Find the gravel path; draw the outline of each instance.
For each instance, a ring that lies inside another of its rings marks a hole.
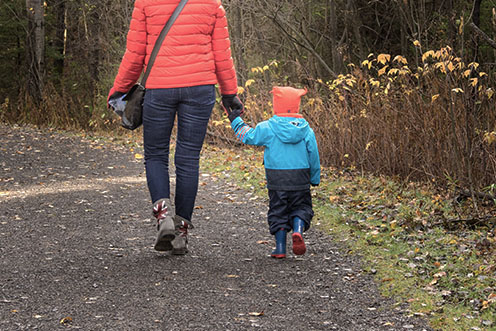
[[[63,329],[110,330],[429,330],[425,321],[408,317],[403,308],[380,296],[371,276],[363,271],[357,258],[344,253],[332,239],[313,228],[307,234],[308,254],[299,259],[291,255],[286,260],[274,260],[268,256],[273,244],[266,225],[266,202],[248,199],[247,193],[211,174],[203,173],[194,218],[196,228],[191,232],[190,253],[183,258],[153,251],[155,224],[150,220],[151,213],[142,160],[137,160],[128,147],[101,140],[91,140],[63,133],[0,125],[0,330],[48,330]]]

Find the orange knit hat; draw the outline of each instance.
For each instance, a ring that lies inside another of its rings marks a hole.
[[[308,91],[305,89],[298,89],[290,87],[282,87],[274,86],[271,92],[273,95],[273,102],[274,114],[278,116],[293,117],[303,117],[299,112],[299,108],[301,96],[305,95]]]

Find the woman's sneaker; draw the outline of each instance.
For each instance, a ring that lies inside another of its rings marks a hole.
[[[175,238],[175,229],[174,222],[170,214],[171,210],[172,211],[169,199],[161,199],[154,205],[153,209],[153,213],[157,221],[157,228],[158,232],[156,241],[154,247],[155,250],[160,251],[169,251],[173,249],[172,242]]]
[[[188,253],[188,229],[193,228],[190,222],[180,216],[176,215],[174,219],[175,229],[175,237],[172,241],[172,254],[177,255],[184,255]]]

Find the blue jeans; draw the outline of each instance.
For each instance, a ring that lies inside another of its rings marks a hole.
[[[176,116],[178,120],[176,146],[174,161],[176,170],[176,181],[175,204],[176,214],[191,222],[198,187],[199,171],[199,159],[209,120],[215,101],[215,85],[203,85],[190,87],[159,89],[146,89],[143,108],[143,128],[145,161],[147,182],[153,204],[160,199],[170,198],[169,165],[170,139]]]

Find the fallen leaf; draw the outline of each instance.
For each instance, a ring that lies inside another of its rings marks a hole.
[[[239,275],[228,275],[225,277],[230,278],[239,278]]]
[[[266,240],[260,240],[255,243],[259,244],[266,244],[270,243]]]
[[[433,277],[438,278],[439,278],[443,277],[447,275],[446,272],[442,271],[443,272],[439,272],[433,275]]]
[[[71,317],[65,317],[60,320],[60,324],[64,324],[71,323],[73,321]]]
[[[145,157],[141,154],[137,153],[135,155],[135,159],[142,159]]]
[[[252,312],[248,313],[248,315],[253,316],[263,316],[264,314],[263,310],[262,312]]]

